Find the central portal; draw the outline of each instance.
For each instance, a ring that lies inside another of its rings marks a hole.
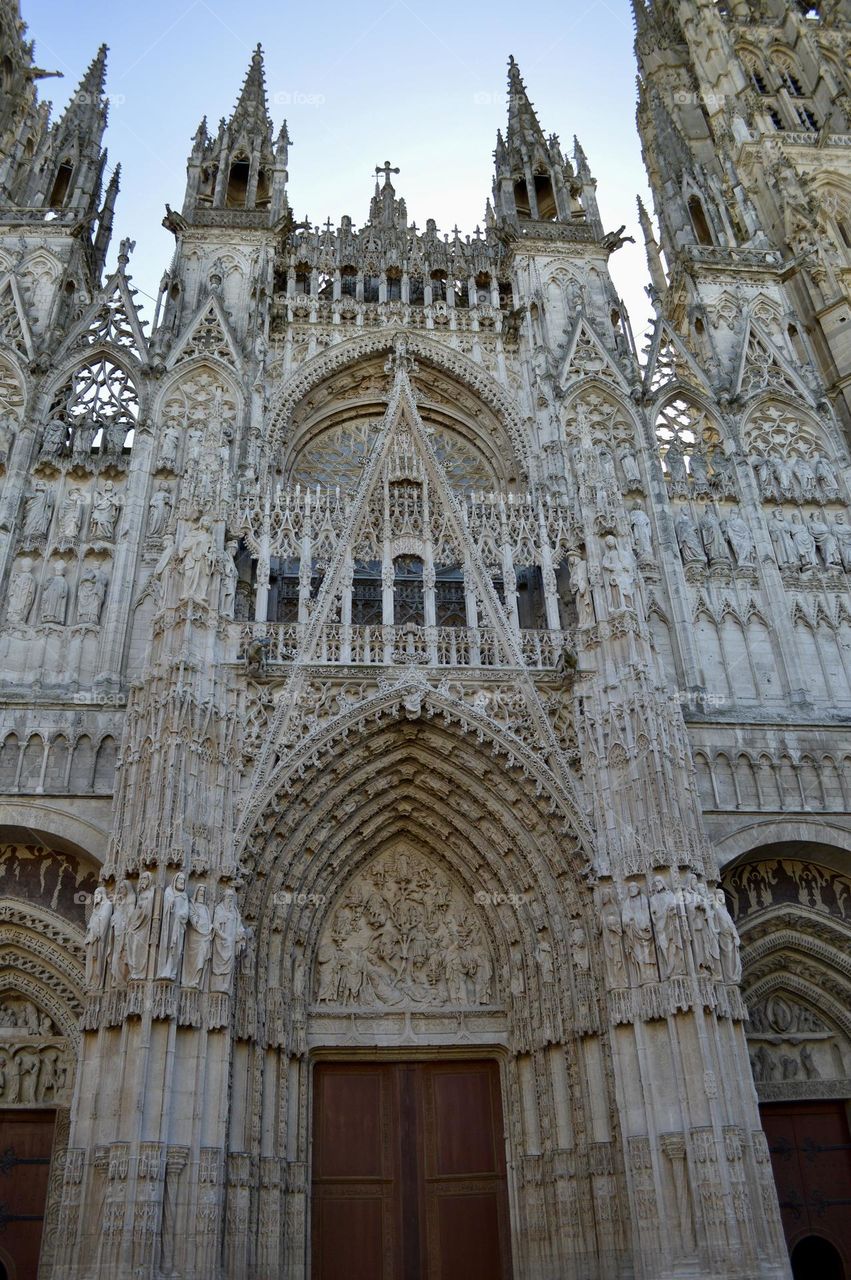
[[[495,1061],[318,1063],[314,1075],[312,1218],[312,1280],[509,1280],[511,1274],[508,1204],[499,1075]]]

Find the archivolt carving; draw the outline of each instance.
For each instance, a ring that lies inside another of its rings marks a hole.
[[[337,370],[363,360],[376,352],[391,352],[400,335],[394,331],[375,335],[371,334],[337,346],[308,362],[281,389],[271,412],[270,443],[273,447],[280,444],[286,432],[292,411],[311,389]],[[529,446],[521,420],[514,404],[505,390],[474,364],[458,353],[427,340],[414,332],[405,332],[404,338],[409,354],[431,362],[445,370],[471,389],[495,411],[505,426],[524,468],[528,467]]]
[[[399,1007],[488,1006],[496,1003],[494,966],[484,927],[467,896],[441,868],[403,847],[378,858],[356,876],[333,911],[322,933],[315,960],[313,998],[319,1006]]]

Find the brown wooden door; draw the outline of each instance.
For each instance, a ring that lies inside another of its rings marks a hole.
[[[0,1260],[5,1253],[11,1260],[10,1272],[15,1280],[36,1280],[54,1132],[55,1114],[52,1110],[0,1110],[0,1246]]]
[[[497,1065],[488,1061],[319,1064],[315,1070],[312,1223],[312,1280],[509,1280],[511,1268],[501,1103]]]
[[[838,1253],[843,1269],[841,1276],[851,1278],[851,1143],[845,1102],[825,1102],[764,1104],[761,1108],[762,1121],[768,1141],[787,1242],[793,1258],[795,1276],[800,1278],[816,1273],[803,1259],[819,1255],[819,1241],[824,1241]],[[818,1264],[818,1280],[828,1280],[829,1273],[824,1264]]]

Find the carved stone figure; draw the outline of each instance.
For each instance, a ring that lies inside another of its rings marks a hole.
[[[99,988],[103,985],[110,938],[110,928],[113,911],[112,904],[103,886],[97,886],[93,896],[93,905],[85,936],[86,962],[86,982],[91,989]]]
[[[685,463],[684,453],[677,440],[673,440],[665,453],[665,463],[672,487],[675,492],[684,491],[687,485],[687,473]]]
[[[823,498],[829,501],[838,499],[840,495],[840,490],[836,471],[832,463],[826,457],[819,455],[815,461],[815,476]]]
[[[604,885],[600,891],[599,917],[602,932],[603,948],[607,975],[610,985],[615,988],[622,988],[627,986],[626,967],[623,946],[623,936],[624,932],[620,907],[618,903],[614,886]]]
[[[66,577],[67,567],[64,561],[59,560],[53,566],[53,574],[47,581],[42,593],[40,609],[40,619],[42,623],[64,624],[66,619],[67,605],[69,589]]]
[[[734,507],[723,525],[729,543],[732,549],[735,562],[738,566],[751,565],[754,559],[754,540],[747,524],[742,517],[738,507]]]
[[[188,920],[185,938],[182,973],[182,985],[191,988],[200,988],[203,983],[213,946],[213,923],[212,916],[206,902],[207,890],[205,885],[198,885],[189,904]]]
[[[156,976],[160,979],[175,979],[179,974],[183,957],[184,940],[190,908],[189,900],[185,887],[185,876],[179,872],[164,890],[158,951]]]
[[[59,515],[59,537],[72,540],[77,538],[80,532],[85,508],[85,502],[82,491],[78,488],[74,488],[67,494],[62,503]]]
[[[570,573],[570,585],[575,597],[578,619],[578,626],[581,628],[593,626],[596,621],[592,594],[589,581],[587,565],[583,558],[576,553],[571,553],[569,557]]]
[[[128,429],[126,423],[119,419],[114,419],[104,424],[101,450],[107,455],[120,457],[123,452]]]
[[[18,569],[13,574],[8,594],[7,617],[10,622],[26,623],[29,619],[36,593],[37,587],[35,578],[31,571],[32,562],[29,558],[25,558],[20,561]]]
[[[213,914],[212,923],[213,932],[210,989],[217,992],[230,992],[235,963],[245,944],[245,931],[237,905],[236,893],[233,888],[226,888],[221,901],[217,905]]]
[[[143,871],[139,878],[138,887],[134,904],[127,918],[125,942],[129,979],[144,979],[147,973],[151,925],[155,902],[155,889],[150,871]]]
[[[838,542],[832,527],[828,525],[820,511],[813,511],[809,517],[809,530],[818,550],[826,570],[840,570],[842,565]]]
[[[202,526],[190,526],[185,533],[179,549],[183,578],[183,591],[187,599],[199,602],[207,603],[211,576],[215,565],[215,555],[211,533]]]
[[[14,415],[0,412],[0,463],[6,464],[13,445],[15,433],[17,426],[17,420]]]
[[[818,567],[818,561],[815,540],[810,529],[803,521],[799,511],[793,511],[788,524],[789,532],[799,567],[804,570]]]
[[[847,572],[851,572],[851,526],[847,524],[844,514],[840,512],[835,517],[832,528],[836,539],[843,569]]]
[[[724,980],[731,983],[739,983],[741,979],[740,943],[738,931],[727,907],[725,896],[721,887],[714,890],[715,908],[715,921],[719,944],[721,973]]]
[[[136,898],[135,893],[129,881],[123,880],[118,885],[113,905],[111,924],[110,967],[111,976],[114,983],[122,985],[126,982],[129,975],[129,964],[127,948],[128,927],[131,916],[135,908]]]
[[[709,904],[694,873],[687,874],[683,897],[689,928],[696,970],[700,973],[711,974],[713,970],[713,960],[714,940],[710,938]]]
[[[220,558],[221,569],[220,612],[226,618],[234,618],[238,574],[235,559],[238,548],[238,543],[232,540],[227,542],[224,553]]]
[[[630,447],[626,446],[619,451],[618,456],[626,487],[627,492],[643,489],[638,463],[634,452]]]
[[[781,497],[787,500],[794,497],[794,473],[791,460],[781,457],[775,457],[772,461],[775,480]]]
[[[662,877],[656,876],[653,881],[649,905],[655,936],[661,976],[666,979],[683,974],[685,970],[684,954],[680,924],[677,896]]]
[[[622,907],[621,916],[623,931],[623,942],[631,983],[636,986],[659,980],[655,957],[650,912],[646,896],[638,883],[633,881],[628,885],[627,896]]]
[[[121,510],[122,503],[112,481],[107,480],[102,489],[96,492],[93,500],[91,516],[91,524],[92,536],[103,541],[110,541],[114,540],[116,524]]]
[[[769,521],[769,530],[776,560],[781,569],[792,566],[796,560],[795,545],[789,524],[779,508],[775,508]]]
[[[108,577],[105,571],[97,565],[89,565],[81,574],[77,592],[77,623],[98,625],[108,585]]]
[[[699,532],[691,518],[689,511],[684,506],[679,512],[675,521],[675,530],[680,551],[684,563],[699,563],[706,564],[706,552]]]
[[[167,485],[160,484],[150,500],[147,532],[150,537],[161,537],[167,526],[172,504],[170,492]]]
[[[601,563],[607,584],[610,607],[614,610],[632,607],[634,602],[635,578],[631,568],[624,558],[614,536],[609,534],[604,537],[604,551],[601,559]]]
[[[753,454],[748,459],[755,476],[760,496],[764,499],[772,499],[775,495],[773,470],[769,459],[761,455]]]
[[[727,543],[720,520],[712,508],[708,506],[700,520],[701,534],[707,558],[711,566],[730,561],[730,555]]]
[[[91,458],[94,440],[100,428],[100,424],[90,412],[82,419],[73,423],[72,455],[74,462],[78,464],[85,463]]]
[[[176,426],[169,425],[163,430],[158,460],[158,468],[177,472],[177,461],[180,439],[180,433]]]
[[[640,560],[651,561],[653,557],[652,530],[650,519],[642,508],[635,505],[630,514],[630,521],[632,529],[635,551]]]
[[[52,490],[43,482],[35,482],[32,493],[26,503],[24,518],[23,533],[25,538],[40,538],[46,536],[50,526],[55,500]]]
[[[710,493],[710,485],[707,460],[702,451],[695,449],[689,459],[689,474],[692,490],[697,495],[704,495]]]
[[[68,427],[62,415],[58,415],[47,423],[43,435],[40,453],[42,457],[55,458],[64,453]]]

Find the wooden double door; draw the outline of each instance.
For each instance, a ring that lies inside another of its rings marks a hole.
[[[814,1101],[810,1102],[765,1104],[760,1108],[763,1127],[767,1137],[785,1232],[795,1280],[851,1280],[851,1141],[845,1101]]]
[[[51,1110],[28,1109],[0,1109],[0,1280],[36,1280],[42,1236],[55,1124],[55,1112]]]
[[[318,1063],[314,1076],[311,1280],[509,1280],[511,1274],[508,1205],[499,1076],[495,1061]]]

